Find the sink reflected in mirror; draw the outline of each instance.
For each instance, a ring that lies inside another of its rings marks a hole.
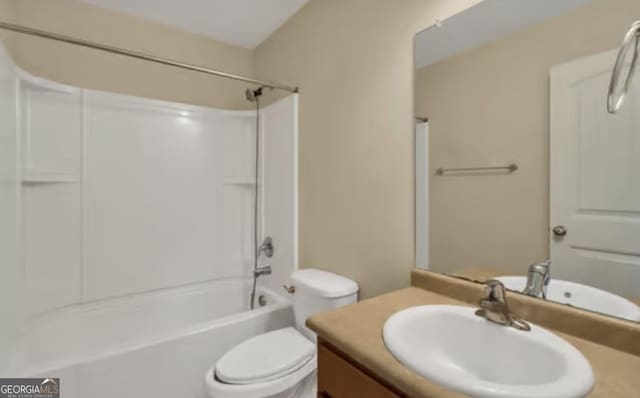
[[[640,307],[627,299],[597,288],[573,282],[555,279],[552,278],[549,282],[546,292],[546,299],[552,301],[577,307],[600,313],[606,314],[633,321],[640,322]],[[523,292],[526,284],[527,278],[518,276],[505,276],[495,278],[504,284],[507,289],[517,292]]]

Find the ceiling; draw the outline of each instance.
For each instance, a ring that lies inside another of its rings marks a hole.
[[[159,0],[80,0],[86,3],[174,26],[190,32],[202,34],[229,44],[251,49],[255,48],[281,26],[309,0]]]
[[[461,12],[441,22],[418,33],[415,39],[415,63],[417,68],[422,68],[463,52],[467,50],[490,42],[569,11],[587,3],[591,0],[484,0],[476,5]]]

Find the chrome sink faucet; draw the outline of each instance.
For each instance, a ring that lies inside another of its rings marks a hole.
[[[528,267],[527,279],[525,289],[524,287],[523,293],[531,296],[546,299],[547,288],[550,280],[551,272],[551,260],[547,260],[542,262],[533,264]]]
[[[492,322],[505,326],[509,326],[522,331],[529,331],[532,327],[525,321],[517,318],[512,315],[508,307],[506,296],[506,290],[504,286],[500,281],[491,279],[485,282],[487,293],[486,297],[479,301],[480,308],[474,314],[480,316]]]

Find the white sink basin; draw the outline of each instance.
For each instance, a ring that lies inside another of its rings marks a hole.
[[[409,308],[392,315],[384,324],[383,337],[388,350],[404,365],[425,378],[453,390],[475,397],[536,398],[574,398],[586,396],[593,388],[594,378],[590,364],[578,350],[561,338],[535,325],[531,325],[531,331],[522,331],[490,322],[474,314],[476,309],[467,307],[442,305],[429,305]]]
[[[629,300],[603,290],[573,282],[555,279],[551,278],[547,290],[546,299],[552,301],[561,303],[626,319],[636,321],[640,321],[640,308]],[[507,289],[521,292],[525,288],[526,282],[526,277],[512,276],[494,278],[503,283]]]

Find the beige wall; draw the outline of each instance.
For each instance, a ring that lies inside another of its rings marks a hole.
[[[414,266],[413,79],[412,40],[415,33],[433,23],[435,19],[445,17],[478,0],[313,0],[256,50],[256,73],[263,78],[297,83],[300,87],[300,264],[304,267],[316,267],[337,272],[360,282],[362,296],[367,297],[408,285],[410,269]]]
[[[15,20],[15,0],[0,0],[0,19],[11,21]],[[13,35],[5,31],[0,30],[0,39],[8,51],[12,53],[13,47]]]
[[[191,72],[61,43],[20,35],[12,34],[16,42],[11,51],[17,63],[23,68],[37,75],[78,86],[173,101],[223,108],[247,108],[251,106],[244,99],[244,92],[248,84]],[[172,27],[85,4],[74,0],[0,0],[0,13],[2,17],[25,25],[85,39],[244,75],[253,75],[253,58],[252,51],[224,44],[203,36],[186,32]],[[14,7],[13,15],[5,13],[10,5]]]
[[[431,184],[431,266],[436,271],[451,272],[464,267],[479,266],[497,267],[509,272],[522,273],[528,264],[548,257],[548,166],[549,104],[548,73],[551,66],[584,56],[617,47],[627,28],[640,14],[640,3],[636,0],[598,0],[587,6],[501,40],[420,70],[417,75],[417,113],[430,118],[430,161],[432,171],[439,167],[460,167],[482,165],[500,165],[515,161],[520,167],[516,174],[505,176],[433,177]]]

